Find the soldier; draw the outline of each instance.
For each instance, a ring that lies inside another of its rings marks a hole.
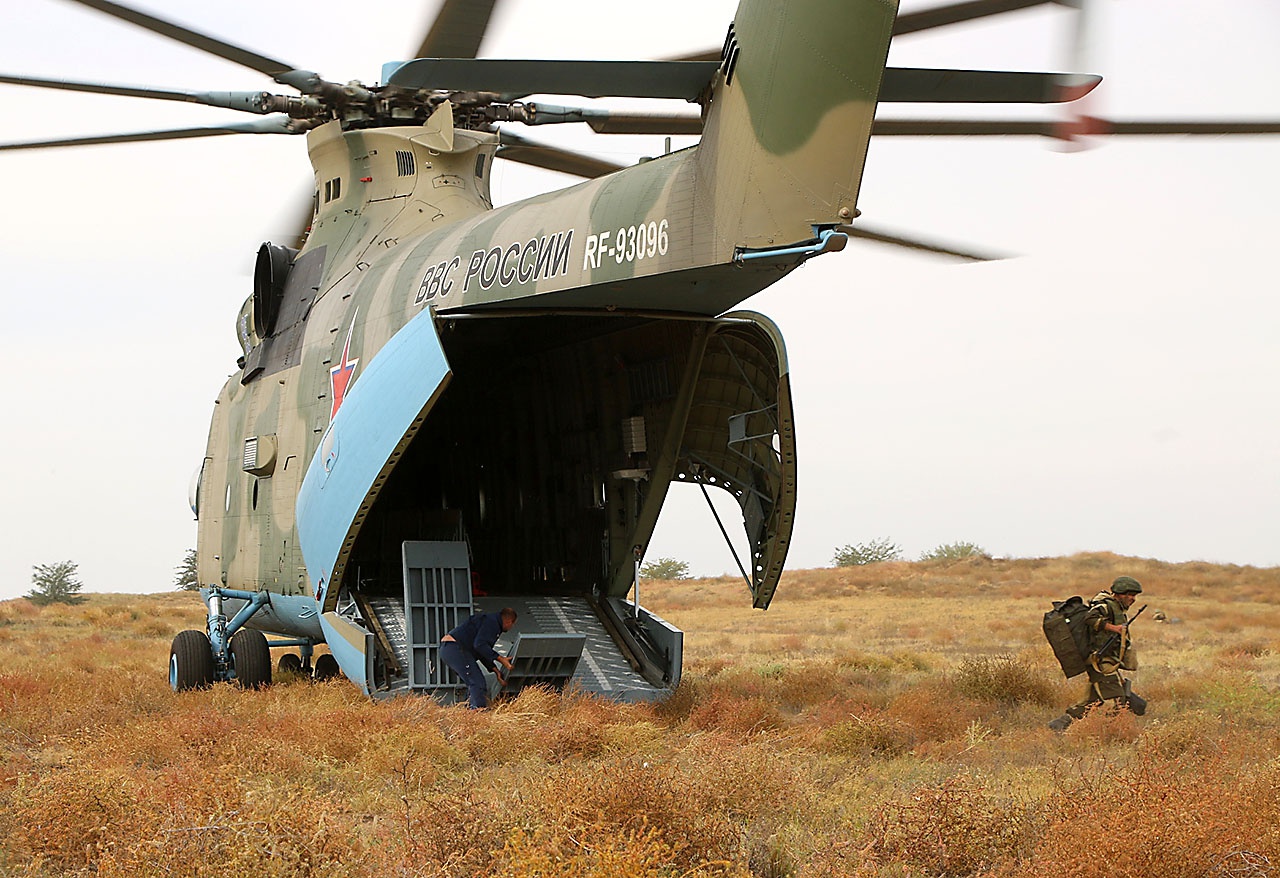
[[[1122,576],[1115,579],[1109,591],[1102,591],[1092,599],[1085,623],[1090,631],[1091,654],[1088,661],[1088,688],[1082,701],[1068,708],[1063,715],[1049,723],[1049,727],[1061,733],[1075,720],[1082,717],[1097,704],[1111,703],[1115,709],[1126,708],[1139,716],[1146,712],[1146,700],[1132,692],[1130,682],[1121,671],[1137,669],[1137,654],[1129,642],[1126,612],[1142,591],[1140,583],[1132,577]]]
[[[505,676],[495,668],[495,662],[510,671],[513,665],[511,659],[495,652],[494,645],[499,635],[510,630],[518,619],[515,609],[508,607],[494,613],[475,614],[441,638],[440,658],[468,687],[470,708],[477,709],[487,707],[489,702],[488,683],[480,669],[481,663],[495,674],[500,684],[505,685]]]

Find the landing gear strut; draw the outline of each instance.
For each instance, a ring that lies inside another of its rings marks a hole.
[[[264,635],[260,632],[242,627],[259,609],[269,603],[269,595],[265,592],[256,593],[211,587],[207,597],[208,620],[206,631],[186,630],[176,636],[171,647],[169,671],[170,685],[176,691],[204,688],[216,681],[235,682],[243,688],[259,688],[271,684],[270,648]],[[223,598],[247,600],[246,605],[229,621],[223,612]]]

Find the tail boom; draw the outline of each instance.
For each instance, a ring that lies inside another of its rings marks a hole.
[[[720,70],[715,79],[699,154],[701,194],[714,217],[714,226],[722,244],[740,248],[783,246],[815,237],[814,227],[847,224],[856,214],[856,202],[897,8],[897,0],[796,0],[782,4],[772,0],[742,0],[725,44]]]

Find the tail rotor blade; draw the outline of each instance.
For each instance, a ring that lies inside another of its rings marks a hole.
[[[935,241],[930,241],[913,236],[908,236],[882,229],[877,229],[861,224],[844,229],[850,236],[861,239],[917,251],[952,257],[966,261],[983,262],[1001,260],[1007,256],[978,252]]]

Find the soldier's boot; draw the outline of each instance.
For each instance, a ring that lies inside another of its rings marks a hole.
[[[1054,731],[1060,733],[1064,732],[1073,722],[1073,717],[1065,713],[1063,715],[1049,722],[1048,727]]]
[[[1143,697],[1131,692],[1126,699],[1129,710],[1137,716],[1142,716],[1146,713],[1147,702]]]

